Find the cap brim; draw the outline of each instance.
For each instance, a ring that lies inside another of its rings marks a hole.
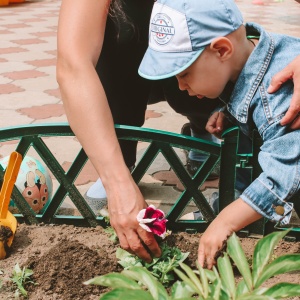
[[[199,56],[203,52],[204,48],[196,51],[182,52],[159,52],[152,49],[148,48],[145,54],[141,63],[138,71],[139,75],[147,79],[154,80],[164,79],[169,78],[175,76],[183,71],[189,67]]]

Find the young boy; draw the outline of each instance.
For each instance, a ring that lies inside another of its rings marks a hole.
[[[252,23],[244,25],[242,16],[233,0],[158,0],[154,5],[150,22],[149,47],[139,68],[139,74],[145,78],[154,80],[177,76],[180,90],[186,90],[190,96],[196,95],[199,99],[220,97],[226,105],[227,113],[239,126],[244,133],[250,136],[255,127],[264,141],[259,156],[259,162],[263,171],[246,189],[239,198],[224,209],[209,226],[201,238],[198,251],[198,259],[201,265],[210,268],[214,265],[216,252],[222,248],[223,243],[230,235],[262,217],[284,224],[289,222],[294,205],[287,200],[299,191],[300,171],[300,130],[293,131],[289,127],[280,125],[280,121],[288,109],[293,91],[293,84],[290,80],[275,94],[268,94],[267,89],[273,76],[300,53],[300,39],[282,35],[268,33],[259,25]],[[208,122],[207,128],[211,133],[219,134],[222,129],[223,113],[215,113]]]

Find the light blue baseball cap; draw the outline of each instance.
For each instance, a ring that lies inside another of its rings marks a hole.
[[[243,18],[241,13],[233,0],[157,0],[154,5],[151,16],[149,30],[149,46],[138,69],[139,75],[147,79],[156,80],[168,78],[176,75],[188,68],[199,56],[205,48],[208,45],[217,37],[225,36],[238,29],[243,23]]]

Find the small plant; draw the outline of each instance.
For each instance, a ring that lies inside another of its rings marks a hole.
[[[109,235],[109,239],[115,244],[119,241],[118,237],[113,227],[111,226],[110,225],[110,220],[108,212],[106,208],[104,208],[99,211],[102,216],[103,216],[104,220],[107,225],[107,227],[103,230]]]
[[[115,245],[118,241],[119,240],[117,235],[113,227],[109,226],[104,229],[104,230],[109,236],[109,240],[111,240]]]
[[[94,284],[106,286],[112,288],[111,291],[101,296],[100,300],[115,300],[119,299],[144,300],[217,300],[268,300],[283,299],[289,297],[300,296],[300,284],[295,284],[283,282],[278,283],[270,287],[262,287],[261,285],[270,278],[276,275],[288,272],[300,270],[300,254],[288,254],[278,257],[271,261],[273,250],[276,245],[289,231],[283,231],[279,232],[274,232],[261,239],[257,244],[254,251],[252,261],[252,266],[250,267],[242,248],[238,238],[234,233],[228,240],[227,249],[223,257],[219,257],[217,263],[217,268],[215,267],[211,270],[204,269],[197,263],[198,270],[194,271],[183,263],[180,263],[181,270],[177,269],[174,270],[180,279],[172,287],[169,294],[164,287],[145,267],[135,266],[126,269],[120,273],[112,273],[89,280],[84,284]],[[242,280],[236,285],[230,257],[242,276]]]
[[[144,267],[156,278],[165,286],[167,286],[175,280],[173,271],[175,267],[176,267],[188,257],[189,253],[183,253],[176,247],[170,247],[165,243],[161,244],[162,255],[157,258],[153,258],[153,261],[149,264],[145,262],[141,259],[120,248],[117,249],[116,255],[119,260],[119,264],[126,270],[134,266]]]
[[[3,285],[3,281],[4,280],[0,279],[0,291]],[[0,275],[3,275],[4,273],[0,268]]]
[[[17,263],[14,268],[12,275],[11,280],[17,287],[17,289],[15,295],[17,297],[19,297],[20,293],[25,297],[27,297],[27,292],[25,288],[26,285],[29,284],[34,284],[34,282],[29,278],[33,275],[33,271],[24,267],[23,268],[23,269],[20,268],[18,263]]]

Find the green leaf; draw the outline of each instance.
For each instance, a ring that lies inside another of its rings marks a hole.
[[[289,231],[281,231],[277,232],[274,232],[270,234],[269,234],[260,240],[258,242],[254,250],[253,259],[253,266],[252,270],[253,284],[254,286],[258,286],[257,284],[258,278],[260,278],[262,273],[263,273],[265,267],[269,262],[272,256],[274,248],[278,243]]]
[[[245,295],[247,296],[242,296],[237,298],[237,300],[274,300],[274,298],[272,297],[267,296],[263,295],[254,295],[256,296],[250,295]]]
[[[214,271],[206,269],[204,269],[205,274],[208,279],[208,281],[213,282],[217,278]]]
[[[255,288],[259,287],[265,281],[273,276],[280,274],[281,274],[292,271],[296,271],[300,270],[300,254],[288,254],[279,257],[266,266],[261,274],[257,279],[257,281],[255,285]]]
[[[200,280],[198,284],[195,284],[191,279],[178,269],[174,269],[174,271],[182,281],[190,287],[194,292],[195,293],[199,294],[199,295],[203,296],[202,287],[200,282]]]
[[[171,291],[171,299],[174,300],[179,300],[184,298],[195,299],[190,297],[194,294],[194,292],[185,282],[177,281],[173,284]]]
[[[247,259],[243,250],[239,239],[235,233],[228,239],[227,248],[227,252],[234,262],[244,279],[249,291],[252,289],[253,285],[251,273],[249,265],[247,261]]]
[[[245,294],[249,292],[249,290],[246,284],[244,279],[242,280],[238,283],[236,291],[236,295],[237,297],[241,295]]]
[[[122,273],[123,274],[128,277],[142,283],[149,290],[151,294],[154,299],[168,299],[168,295],[166,291],[160,282],[155,279],[148,270],[142,267],[131,267],[131,268],[127,270],[123,270]]]
[[[121,248],[117,248],[116,253],[116,257],[117,259],[122,260],[126,258],[127,257],[131,256],[131,254],[125,250]]]
[[[199,279],[191,268],[186,265],[182,263],[180,263],[180,267],[184,270],[192,282],[193,282],[200,292],[199,294],[202,295],[204,295],[203,284],[203,282],[201,283],[200,279]]]
[[[300,296],[300,286],[299,284],[285,283],[279,283],[266,290],[263,294],[274,298],[277,299],[288,298],[286,297]]]
[[[157,300],[153,298],[149,292],[141,290],[134,290],[122,288],[118,288],[105,294],[101,297],[99,298],[102,300],[123,300],[127,299],[134,300],[142,300],[140,299],[147,300]]]
[[[212,297],[209,297],[215,300],[220,300],[220,299],[224,300],[221,297],[221,280],[218,272],[217,271],[216,267],[214,265],[213,270],[213,271],[215,278],[215,279],[210,286],[211,290],[211,293]],[[225,300],[225,297],[224,299]]]
[[[235,299],[235,281],[232,267],[227,253],[224,253],[224,257],[219,257],[217,261],[218,269],[219,271],[222,284],[222,288],[230,297],[230,299]]]
[[[121,248],[118,248],[116,251],[116,256],[118,260],[118,263],[125,269],[126,269],[133,266],[143,266],[141,261],[138,257],[133,255],[125,250]]]
[[[190,252],[185,252],[187,253],[181,253],[181,257],[180,257],[179,261],[176,262],[181,263],[189,256]]]
[[[130,279],[124,275],[119,273],[110,273],[102,276],[98,276],[85,282],[84,283],[84,284],[89,285],[89,284],[100,285],[113,288],[113,289],[118,288],[137,289],[141,289],[141,288],[137,282],[131,279]]]
[[[14,271],[16,275],[21,275],[22,273],[22,271],[18,263],[16,263],[16,265],[14,267]]]
[[[204,269],[199,263],[197,260],[196,263],[199,272],[200,278],[202,283],[203,293],[204,298],[207,298],[209,291],[209,285],[208,278]]]

